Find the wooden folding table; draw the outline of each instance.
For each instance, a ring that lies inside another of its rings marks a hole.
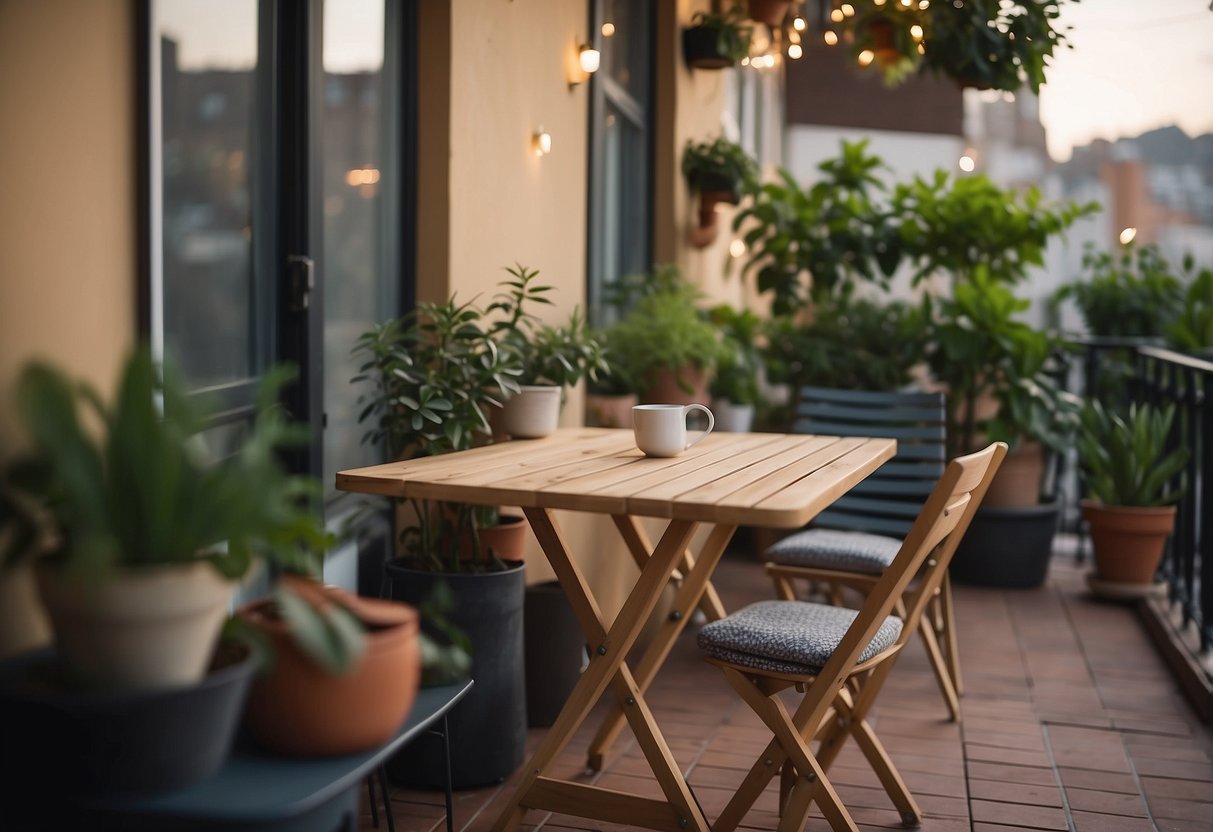
[[[522,507],[569,600],[591,647],[591,660],[562,711],[528,764],[493,829],[514,830],[527,810],[538,809],[673,832],[709,828],[643,696],[696,606],[703,606],[712,618],[723,613],[708,580],[738,525],[798,528],[894,455],[895,440],[805,435],[714,433],[677,458],[646,458],[636,449],[631,430],[562,429],[544,439],[493,444],[468,451],[341,472],[337,476],[338,489],[400,497]],[[590,749],[590,765],[597,767],[624,719],[629,723],[666,799],[662,800],[551,778],[545,773],[609,686],[613,690],[614,708]],[[551,512],[558,509],[608,514],[642,571],[614,622],[608,621],[571,554]],[[625,659],[653,611],[665,586],[678,571],[682,573],[672,612],[661,625],[634,672]],[[664,518],[670,521],[656,545],[651,546],[638,517]],[[687,549],[700,522],[710,527],[706,539],[694,555]]]

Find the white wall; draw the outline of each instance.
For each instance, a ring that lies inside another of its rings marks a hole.
[[[957,171],[957,162],[964,150],[964,139],[954,136],[907,133],[903,132],[822,126],[792,125],[786,129],[785,165],[802,183],[815,180],[817,176],[816,166],[825,159],[838,157],[842,140],[853,142],[869,138],[869,152],[881,157],[891,169],[886,176],[887,181],[906,181],[917,175],[927,176],[940,167],[952,172]]]

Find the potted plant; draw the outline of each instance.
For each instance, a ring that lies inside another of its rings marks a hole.
[[[761,360],[757,341],[762,327],[762,320],[750,310],[736,310],[725,303],[710,309],[709,317],[722,333],[721,354],[710,387],[716,429],[731,432],[750,432],[759,398],[759,375],[761,371]]]
[[[746,14],[739,2],[720,12],[702,11],[694,13],[690,26],[683,31],[683,41],[684,57],[689,68],[716,70],[734,66],[749,54],[752,29],[748,23]]]
[[[54,543],[44,525],[38,522],[36,504],[18,488],[14,481],[21,479],[20,463],[6,456],[0,467],[0,608],[5,611],[5,626],[0,627],[0,659],[46,645],[50,640],[50,630],[41,607],[37,602],[32,567],[34,559]]]
[[[1187,461],[1188,450],[1170,445],[1174,406],[1161,409],[1142,403],[1133,403],[1123,415],[1092,401],[1084,410],[1078,442],[1079,461],[1091,499],[1082,502],[1082,512],[1090,532],[1094,556],[1096,582],[1091,586],[1120,596],[1151,588],[1175,519],[1175,505],[1182,489],[1175,485]]]
[[[1194,276],[1190,276],[1181,312],[1167,329],[1168,341],[1177,348],[1189,352],[1207,355],[1213,347],[1213,269],[1205,268]],[[1185,261],[1185,273],[1192,275],[1192,264],[1190,254]]]
[[[254,741],[274,751],[295,756],[322,756],[352,754],[383,744],[396,732],[412,707],[420,681],[421,663],[418,610],[394,601],[364,598],[299,575],[287,575],[275,596],[246,604],[238,612],[239,619],[268,646],[268,667],[252,685],[244,721]]]
[[[521,374],[516,378],[521,390],[506,399],[502,418],[504,431],[514,438],[539,438],[550,434],[556,429],[565,390],[574,385],[585,375],[592,382],[609,370],[601,343],[589,330],[579,309],[574,309],[567,323],[561,326],[544,325],[528,308],[532,305],[551,305],[547,295],[553,287],[535,284],[538,272],[517,264],[506,269],[513,278],[500,284],[507,288],[488,308],[489,312],[500,312],[505,316],[490,328],[502,348],[513,352],[521,367]]]
[[[608,344],[614,357],[637,381],[641,403],[691,404],[707,402],[710,378],[720,355],[720,342],[717,330],[696,307],[701,297],[698,290],[684,279],[676,266],[668,265],[657,268],[651,277],[642,283],[623,318],[612,326]]]
[[[699,195],[698,225],[692,235],[692,242],[701,248],[709,244],[716,238],[717,205],[721,203],[738,204],[743,193],[753,190],[758,180],[758,165],[740,146],[721,137],[712,142],[700,142],[688,141],[682,156],[681,169],[692,191]]]
[[[1083,254],[1081,278],[1064,284],[1053,295],[1055,305],[1069,300],[1077,309],[1089,334],[1100,337],[1119,338],[1161,338],[1183,308],[1183,286],[1155,245],[1127,246],[1117,255],[1107,251],[1096,251],[1089,243]]]
[[[56,541],[36,567],[39,592],[50,619],[68,683],[43,692],[52,700],[38,700],[20,686],[6,692],[36,715],[66,709],[81,736],[65,737],[58,727],[45,740],[55,754],[72,754],[57,743],[93,741],[74,749],[76,766],[99,779],[96,785],[117,790],[168,788],[205,776],[223,763],[254,666],[247,650],[226,656],[220,666],[211,664],[235,582],[255,561],[266,558],[305,566],[329,541],[308,500],[318,494],[318,482],[285,473],[276,454],[303,435],[271,403],[286,374],[272,372],[260,391],[254,428],[238,452],[224,460],[208,460],[198,439],[204,424],[180,390],[163,376],[146,348],[135,351],[126,363],[113,402],[107,405],[94,389],[39,361],[25,366],[17,386],[18,413],[32,445],[18,488],[37,504]],[[114,771],[111,755],[120,753],[125,765]]]
[[[421,607],[439,591],[451,593],[450,624],[466,633],[471,648],[474,688],[452,713],[451,781],[462,787],[501,781],[523,761],[526,725],[523,667],[522,613],[525,587],[522,547],[525,543],[525,519],[515,525],[521,538],[511,545],[485,539],[498,519],[496,509],[411,498],[397,513],[401,554],[385,567],[391,597]],[[369,425],[363,441],[381,442],[392,459],[435,455],[469,448],[490,438],[488,411],[503,404],[500,397],[518,392],[522,370],[518,353],[500,345],[486,312],[472,301],[460,302],[453,297],[442,303],[423,303],[411,314],[375,327],[360,336],[354,351],[365,359],[355,380],[370,382],[361,419]],[[389,765],[396,778],[424,785],[441,786],[441,745],[423,738]],[[422,626],[430,637],[442,643],[447,638],[426,619]]]
[[[882,73],[886,84],[897,84],[919,69],[924,49],[923,42],[929,12],[897,3],[864,8],[848,23],[853,34],[852,51],[857,57],[866,51],[871,53],[872,62]]]

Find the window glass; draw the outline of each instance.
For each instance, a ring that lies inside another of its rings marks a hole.
[[[151,8],[153,48],[160,80],[158,135],[161,184],[152,197],[160,200],[159,258],[153,258],[154,288],[162,293],[162,316],[152,333],[193,389],[241,382],[259,371],[261,347],[254,324],[255,312],[253,188],[256,97],[258,3],[254,0],[224,0],[205,4],[184,0],[157,0]]]
[[[391,83],[385,77],[385,10],[383,0],[325,0],[323,21],[322,184],[323,239],[321,266],[324,290],[324,404],[323,481],[334,497],[334,475],[338,470],[383,462],[380,448],[360,444],[364,428],[357,423],[359,388],[349,384],[358,367],[350,352],[358,336],[374,323],[398,313],[399,234],[395,231],[398,213],[391,196],[400,189],[395,155],[385,151],[393,147],[397,115]]]

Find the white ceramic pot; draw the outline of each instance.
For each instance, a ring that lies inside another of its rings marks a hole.
[[[101,581],[81,580],[46,566],[37,569],[39,590],[55,634],[57,647],[68,663],[82,675],[116,688],[133,689],[196,684],[205,674],[216,639],[226,617],[234,585],[204,561],[192,564],[123,568]]]
[[[754,406],[750,404],[734,404],[725,399],[713,399],[713,412],[715,416],[716,430],[728,432],[747,433],[751,431],[755,412]]]
[[[560,413],[562,389],[557,386],[535,385],[523,385],[520,391],[505,402],[502,422],[506,433],[515,438],[539,438],[547,436],[556,430]]]

